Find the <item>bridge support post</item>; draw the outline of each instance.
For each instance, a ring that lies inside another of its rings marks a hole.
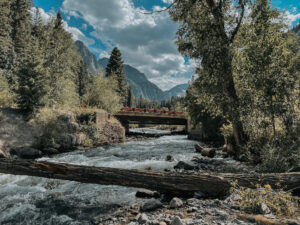
[[[186,125],[185,130],[186,134],[189,134],[190,132],[190,121],[191,120],[187,119],[186,123],[185,127]]]
[[[125,133],[128,134],[130,130],[129,131],[130,127],[128,122],[121,122],[122,125],[125,129]]]

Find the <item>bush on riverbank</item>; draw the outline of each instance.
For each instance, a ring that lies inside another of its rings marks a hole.
[[[4,75],[4,72],[0,70],[0,107],[4,108],[11,107],[14,103],[15,96],[14,95],[10,89],[9,86],[8,82]]]
[[[240,206],[245,212],[253,214],[268,214],[273,213],[279,216],[290,216],[294,214],[299,206],[297,202],[293,198],[291,193],[280,190],[276,191],[272,189],[271,185],[266,185],[256,184],[256,189],[245,188],[238,185],[236,181],[232,183],[231,193],[236,196],[237,196],[238,200],[237,200]]]
[[[109,119],[108,113],[103,110],[91,109],[61,110],[56,110],[45,108],[38,111],[30,122],[40,134],[38,143],[37,144],[38,148],[43,149],[47,152],[49,148],[65,151],[80,147],[92,147],[107,144],[123,142],[125,139],[125,131],[121,124],[112,117]]]

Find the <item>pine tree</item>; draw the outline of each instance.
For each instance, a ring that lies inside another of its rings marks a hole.
[[[79,102],[78,90],[75,88],[70,88],[66,93],[66,85],[69,87],[76,87],[76,83],[78,78],[78,66],[80,63],[81,58],[79,54],[72,38],[71,34],[64,30],[64,24],[61,13],[58,12],[51,31],[49,43],[47,47],[47,53],[45,66],[50,68],[50,78],[51,88],[50,92],[51,100],[51,105],[69,105],[71,101],[72,103]]]
[[[134,107],[134,98],[132,90],[132,89],[131,85],[128,89],[127,100],[127,107]]]
[[[32,113],[37,108],[45,106],[47,103],[47,95],[49,92],[49,75],[48,71],[44,66],[43,52],[40,50],[38,40],[32,36],[31,43],[28,49],[31,53],[26,58],[23,62],[22,66],[18,72],[18,83],[19,85],[17,91],[17,101],[19,108],[28,113]]]
[[[13,18],[12,25],[12,34],[11,32],[12,39],[14,46],[14,51],[16,55],[18,63],[20,64],[27,56],[28,52],[27,48],[30,42],[31,30],[31,19],[30,8],[32,4],[33,3],[29,0],[15,0],[12,5],[12,20]]]
[[[11,0],[1,0],[0,3],[0,69],[6,69],[10,67],[12,63],[12,41],[10,35],[12,29],[11,22]]]
[[[123,66],[122,55],[120,51],[117,47],[115,47],[112,52],[110,57],[109,62],[106,69],[106,76],[108,77],[112,76],[117,80],[118,84],[118,92],[121,97],[122,95],[122,99],[121,102],[124,106],[126,105],[127,97],[127,89],[126,76],[124,72],[123,71]]]
[[[85,94],[87,90],[87,86],[89,85],[89,80],[90,82],[88,70],[86,64],[81,60],[79,65],[78,78],[78,91],[79,97],[81,97]]]

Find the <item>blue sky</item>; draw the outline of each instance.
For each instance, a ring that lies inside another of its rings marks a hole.
[[[167,13],[161,13],[150,15],[145,15],[140,13],[141,9],[150,10],[161,7],[167,6],[173,0],[33,0],[35,5],[42,9],[43,16],[47,19],[55,15],[58,10],[61,11],[66,22],[66,29],[73,34],[74,39],[83,41],[97,57],[109,57],[111,50],[114,46],[118,46],[121,50],[125,62],[135,67],[144,73],[153,82],[164,90],[169,89],[178,84],[186,83],[191,78],[194,68],[194,63],[186,63],[186,60],[178,53],[177,48],[173,42],[178,25],[172,22]],[[273,0],[273,5],[281,11],[286,10],[286,14],[293,25],[300,21],[300,0]]]

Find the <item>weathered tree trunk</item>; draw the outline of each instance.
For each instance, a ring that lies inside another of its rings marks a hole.
[[[0,159],[0,173],[4,173],[16,175],[24,175],[66,180],[105,185],[115,185],[131,187],[144,188],[154,190],[171,195],[178,196],[193,196],[194,192],[200,191],[211,196],[218,197],[225,197],[229,192],[230,186],[230,182],[237,180],[241,186],[251,187],[251,182],[257,183],[258,177],[252,175],[230,174],[226,174],[210,175],[206,174],[196,175],[173,173],[156,171],[151,171],[133,170],[110,168],[83,166],[57,163],[43,162],[38,162],[29,160],[11,159]],[[286,173],[284,174],[271,174],[263,176],[264,182],[270,184],[273,188],[278,181],[289,190],[299,190],[300,186],[300,173]]]

